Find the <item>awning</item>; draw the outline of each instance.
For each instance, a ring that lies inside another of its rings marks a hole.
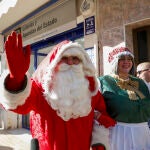
[[[50,0],[1,0],[0,3],[0,32],[1,33],[6,29],[14,24],[18,21],[22,19],[43,5],[50,1]],[[8,1],[9,4],[7,4],[8,8],[8,10],[5,6],[6,10],[3,10],[3,12],[1,12],[2,10],[3,5],[4,7],[3,1]],[[12,2],[14,2],[14,5],[13,4],[10,6],[8,5]],[[16,4],[15,2],[16,1]]]

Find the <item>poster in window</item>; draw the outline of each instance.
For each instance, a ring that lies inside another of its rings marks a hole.
[[[94,49],[94,47],[89,48],[85,49],[91,60],[95,67],[96,67],[96,53]]]

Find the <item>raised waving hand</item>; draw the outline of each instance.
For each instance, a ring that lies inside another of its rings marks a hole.
[[[6,88],[8,88],[10,90],[16,90],[20,89],[20,88],[24,81],[25,75],[28,70],[30,63],[30,54],[31,50],[29,45],[24,48],[23,47],[22,42],[22,38],[21,34],[17,34],[16,32],[12,32],[12,34],[8,36],[6,41],[5,43],[5,47],[7,62],[9,70],[10,75],[7,77]]]

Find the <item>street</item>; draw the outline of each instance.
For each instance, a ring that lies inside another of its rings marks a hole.
[[[0,150],[30,150],[30,144],[31,138],[30,131],[26,129],[22,128],[18,129],[14,129],[4,130],[0,130]]]

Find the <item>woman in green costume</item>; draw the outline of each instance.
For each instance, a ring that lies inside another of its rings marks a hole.
[[[134,70],[134,57],[130,50],[124,47],[120,47],[115,49],[109,53],[108,60],[112,67],[111,74],[99,77],[100,89],[105,99],[107,110],[110,116],[118,123],[113,127],[105,128],[99,124],[95,124],[93,130],[93,139],[92,144],[97,146],[97,150],[99,145],[104,144],[107,150],[150,150],[150,130],[148,124],[150,117],[150,90],[146,84],[143,80],[133,76]]]

